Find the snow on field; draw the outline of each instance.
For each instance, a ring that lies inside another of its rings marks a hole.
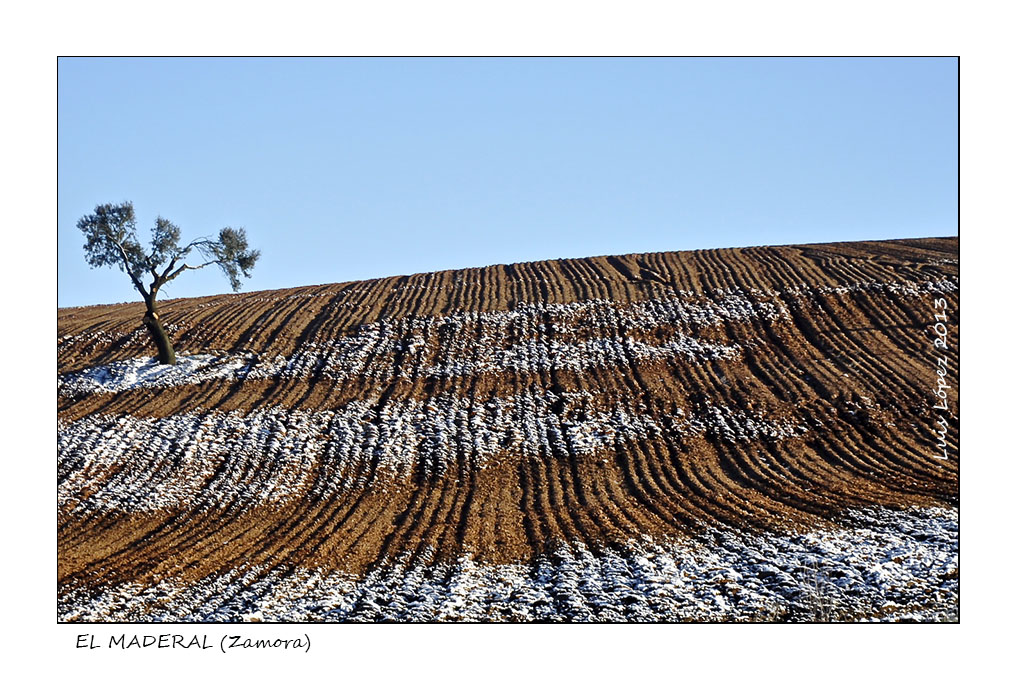
[[[693,539],[635,539],[614,548],[561,544],[528,563],[493,565],[464,556],[453,562],[438,562],[427,553],[389,561],[358,575],[289,566],[273,571],[252,564],[194,581],[182,581],[174,569],[144,583],[66,584],[59,591],[59,619],[89,621],[614,621],[884,619],[956,619],[958,603],[958,530],[956,509],[918,507],[900,511],[876,508],[852,511],[834,523],[796,534],[742,531],[715,525],[699,527]],[[730,445],[795,438],[807,432],[800,421],[709,403],[661,414],[641,404],[604,404],[604,396],[581,392],[554,393],[534,388],[517,396],[473,401],[445,392],[424,400],[354,400],[335,410],[259,409],[252,412],[184,412],[156,419],[100,414],[58,423],[58,501],[62,514],[227,509],[239,512],[300,499],[323,500],[366,485],[414,475],[438,475],[464,463],[475,470],[505,457],[599,459],[649,441],[677,442],[705,436]],[[474,376],[494,372],[578,371],[643,362],[722,362],[740,357],[754,342],[724,343],[724,323],[779,324],[792,319],[789,310],[823,296],[855,295],[920,296],[957,291],[957,277],[904,283],[867,281],[838,286],[716,290],[707,295],[684,291],[628,304],[608,300],[521,304],[513,310],[380,320],[339,337],[313,337],[286,356],[181,354],[175,367],[160,366],[152,359],[125,360],[57,377],[61,395],[74,396],[227,380],[361,378],[381,385],[409,368],[419,376]],[[98,347],[118,340],[99,332],[60,338],[76,349]],[[127,341],[141,345],[147,340],[136,331]],[[246,304],[240,298],[206,304]]]
[[[116,392],[138,388],[154,388],[216,380],[325,377],[337,380],[364,375],[381,380],[391,380],[396,370],[392,361],[396,353],[416,354],[427,347],[436,347],[435,356],[422,364],[423,373],[439,376],[462,375],[476,372],[559,369],[580,370],[635,360],[648,361],[677,357],[689,360],[733,359],[739,355],[739,348],[703,341],[685,334],[673,333],[670,341],[655,346],[620,334],[670,324],[696,329],[727,321],[759,318],[774,320],[788,314],[779,304],[724,290],[713,299],[692,300],[688,294],[624,305],[608,300],[590,300],[566,304],[521,304],[513,310],[481,313],[460,312],[438,317],[411,317],[366,324],[348,336],[307,341],[292,356],[256,359],[251,354],[178,356],[178,365],[166,368],[147,358],[121,361],[58,377],[60,393],[70,396],[99,392]],[[596,336],[570,338],[578,329]]]
[[[558,395],[533,391],[514,398],[494,399],[478,404],[446,394],[427,401],[407,400],[386,402],[352,401],[340,410],[316,411],[270,409],[244,414],[229,412],[182,413],[161,418],[97,415],[58,424],[58,503],[82,511],[105,509],[136,511],[190,507],[200,508],[277,503],[304,494],[324,498],[363,483],[362,471],[376,469],[381,476],[409,476],[416,470],[433,475],[454,466],[464,452],[472,466],[482,466],[496,456],[539,457],[591,457],[638,442],[665,436],[674,441],[708,434],[726,441],[775,440],[802,435],[804,426],[785,419],[767,419],[759,415],[712,405],[689,416],[682,411],[656,416],[620,404],[606,411],[591,408],[592,394],[581,392]]]
[[[822,295],[841,295],[860,292],[867,293],[887,294],[912,297],[926,295],[933,293],[947,293],[956,292],[959,288],[957,277],[935,279],[925,279],[916,281],[900,282],[864,281],[838,286],[803,286],[788,287],[782,290],[796,297]]]
[[[715,360],[734,359],[740,356],[740,349],[733,345],[724,345],[702,341],[686,336],[677,336],[676,340],[658,345],[640,342],[628,337],[612,338],[600,338],[574,343],[562,343],[539,337],[501,349],[493,348],[479,356],[462,358],[457,357],[425,368],[425,374],[436,376],[464,376],[505,371],[522,371],[526,372],[560,370],[582,371],[595,368],[623,365],[633,360],[646,362],[679,358],[691,360]]]
[[[156,388],[193,383],[223,378],[232,378],[251,364],[251,356],[220,356],[203,354],[195,355],[179,354],[175,365],[162,365],[153,357],[143,357],[115,362],[59,377],[60,393],[70,395],[101,392],[112,393],[139,388]]]
[[[347,336],[307,340],[292,355],[258,358],[250,354],[178,356],[178,365],[165,368],[149,358],[126,360],[57,377],[60,393],[67,396],[200,383],[211,380],[307,379],[324,378],[340,381],[359,376],[384,382],[395,379],[400,370],[395,358],[400,354],[419,355],[414,364],[424,376],[460,376],[508,371],[585,370],[634,362],[681,361],[720,361],[737,359],[743,351],[736,343],[728,345],[695,337],[695,332],[727,322],[761,321],[774,323],[791,318],[781,296],[789,295],[793,301],[804,296],[842,294],[860,291],[909,295],[957,290],[956,284],[948,279],[908,283],[863,282],[841,287],[801,287],[770,291],[731,289],[714,290],[710,296],[680,290],[659,298],[625,304],[597,299],[568,303],[524,303],[511,310],[490,312],[459,312],[437,317],[406,317],[366,324]],[[636,339],[630,334],[665,329],[666,340],[653,342]]]
[[[58,613],[62,621],[641,621],[779,620],[802,621],[952,619],[958,618],[958,517],[955,508],[914,508],[906,510],[866,509],[849,512],[841,524],[798,534],[752,534],[715,529],[703,534],[711,539],[667,542],[632,541],[622,551],[563,545],[528,564],[489,565],[465,557],[453,563],[434,563],[425,555],[412,564],[396,560],[360,576],[300,568],[266,573],[252,566],[188,583],[168,576],[153,587],[129,583],[98,591],[68,586],[59,594]]]

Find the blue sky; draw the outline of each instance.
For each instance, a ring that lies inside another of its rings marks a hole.
[[[75,222],[99,203],[133,200],[144,244],[158,214],[180,225],[185,240],[217,233],[222,226],[244,227],[262,256],[244,290],[269,289],[528,260],[733,246],[957,235],[957,62],[953,59],[123,59],[60,59],[59,63],[58,305],[67,306],[140,300],[122,271],[88,269]],[[165,288],[164,297],[206,295],[230,291],[224,276],[211,269],[187,273]]]

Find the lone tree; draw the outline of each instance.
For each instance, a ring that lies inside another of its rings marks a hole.
[[[248,278],[260,254],[258,250],[249,250],[244,229],[222,228],[217,239],[201,238],[180,247],[180,228],[159,216],[152,231],[151,250],[147,255],[138,241],[134,208],[131,202],[116,204],[98,204],[93,213],[80,218],[76,225],[87,238],[84,247],[86,260],[91,267],[114,266],[127,273],[146,304],[147,310],[143,320],[158,350],[159,363],[171,365],[177,363],[174,348],[159,318],[156,297],[161,288],[187,270],[196,270],[216,264],[228,278],[234,291],[241,288],[240,273]],[[186,259],[195,252],[202,256],[204,262],[194,265],[187,264]],[[142,281],[150,277],[152,281],[146,286]]]

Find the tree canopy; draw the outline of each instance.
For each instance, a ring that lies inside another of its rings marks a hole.
[[[137,289],[146,299],[185,271],[201,269],[210,265],[217,265],[227,277],[234,292],[242,286],[241,275],[248,277],[260,255],[259,250],[249,250],[245,230],[228,227],[221,229],[216,240],[205,236],[180,247],[181,229],[165,218],[158,217],[152,230],[151,248],[147,254],[138,241],[135,211],[132,202],[98,205],[93,213],[79,219],[77,226],[87,238],[84,247],[87,262],[93,267],[116,267],[127,273]],[[187,264],[186,259],[195,251],[203,257],[203,262],[196,265]],[[142,281],[149,276],[152,280],[147,290]]]

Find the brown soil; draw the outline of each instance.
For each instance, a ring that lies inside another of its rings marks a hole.
[[[292,355],[308,344],[349,337],[367,324],[480,312],[508,311],[527,303],[565,303],[601,299],[628,304],[692,292],[694,300],[712,300],[723,289],[757,290],[783,303],[789,314],[784,318],[735,320],[704,328],[674,323],[608,333],[658,346],[679,335],[742,348],[739,358],[718,360],[640,359],[590,369],[507,371],[436,377],[424,371],[452,347],[468,347],[483,337],[476,324],[436,331],[417,354],[381,353],[369,358],[369,371],[341,380],[325,377],[231,381],[70,397],[58,399],[58,418],[64,423],[104,413],[158,418],[185,412],[231,411],[241,414],[272,407],[333,411],[355,400],[428,400],[447,393],[477,404],[539,390],[553,394],[589,392],[592,409],[620,405],[657,418],[719,404],[808,425],[801,436],[736,443],[708,433],[679,437],[665,435],[616,446],[602,457],[565,456],[520,457],[511,444],[482,466],[475,465],[466,443],[451,469],[436,473],[420,462],[409,477],[387,476],[368,465],[358,473],[366,482],[327,496],[303,495],[279,505],[167,510],[143,513],[61,507],[58,517],[59,578],[62,585],[146,581],[172,576],[195,578],[240,565],[332,567],[360,573],[396,555],[447,561],[463,554],[491,562],[526,560],[561,541],[614,546],[634,537],[689,535],[717,525],[774,529],[813,525],[857,505],[956,504],[958,497],[958,457],[938,461],[932,408],[938,356],[948,358],[952,414],[959,414],[959,291],[907,293],[895,286],[931,281],[959,282],[958,240],[945,238],[627,255],[506,265],[328,285],[164,301],[161,313],[180,353]],[[58,310],[58,372],[62,374],[154,352],[140,327],[145,306],[139,303]],[[580,319],[571,325],[525,330],[525,334],[557,334],[569,344],[604,335]],[[933,348],[934,298],[945,298],[952,315],[946,352]],[[959,423],[951,416],[950,453],[959,451]],[[500,344],[506,348],[527,338],[509,329]],[[379,382],[386,369],[397,379]]]

